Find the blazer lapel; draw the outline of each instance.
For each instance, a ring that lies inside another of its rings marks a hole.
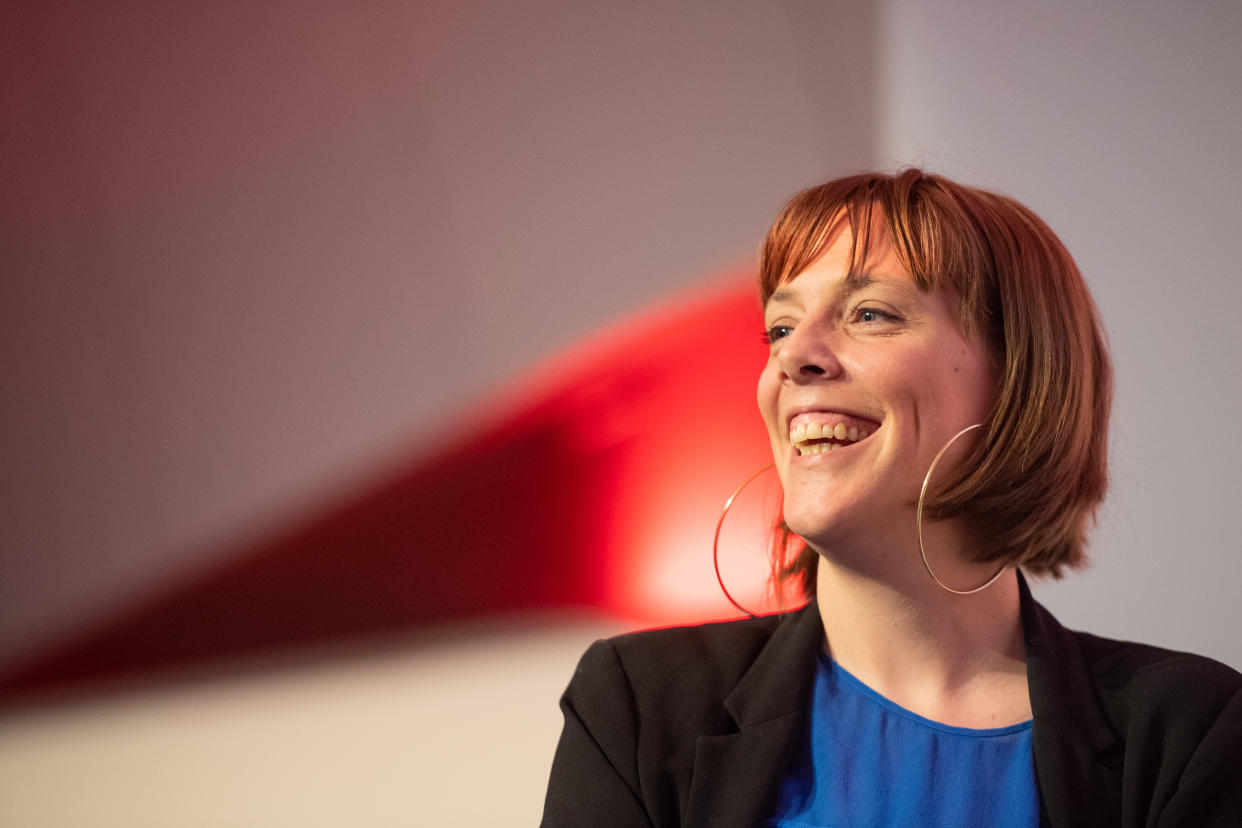
[[[822,623],[814,600],[808,606],[787,616],[723,704],[737,726],[736,732],[715,736],[702,736],[697,741],[694,767],[683,824],[689,828],[701,826],[749,828],[761,822],[791,757],[801,731],[817,653],[823,641]]]
[[[1120,808],[1120,775],[1106,757],[1116,751],[1118,741],[1097,700],[1086,663],[1071,633],[1033,599],[1024,579],[1019,575],[1029,690],[1034,720],[1033,741],[1036,771],[1044,823],[1055,828],[1074,826],[1106,826],[1116,824]]]

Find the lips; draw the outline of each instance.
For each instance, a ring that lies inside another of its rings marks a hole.
[[[880,425],[875,421],[843,413],[827,411],[810,411],[797,414],[789,420],[788,440],[800,456],[822,454],[863,440],[870,436]]]

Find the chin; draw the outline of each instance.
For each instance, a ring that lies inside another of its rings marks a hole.
[[[892,502],[877,503],[875,497],[865,497],[857,493],[838,492],[835,496],[786,498],[783,516],[787,528],[821,551],[832,548],[862,544],[867,547],[894,542],[894,533],[907,518],[907,512]],[[908,518],[913,529],[913,515],[911,511]]]
[[[784,521],[789,530],[803,539],[816,548],[823,549],[832,545],[851,533],[846,521],[834,514],[825,514],[822,509],[811,513],[796,509],[788,510],[784,514]]]

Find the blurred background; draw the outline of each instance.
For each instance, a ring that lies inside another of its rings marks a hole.
[[[753,286],[754,253],[768,222],[792,192],[840,173],[913,164],[1015,196],[1046,218],[1079,260],[1108,325],[1117,368],[1110,497],[1092,541],[1093,568],[1034,591],[1067,625],[1207,654],[1242,668],[1242,545],[1237,527],[1242,285],[1234,258],[1242,209],[1242,6],[1232,2],[731,2],[52,2],[0,3],[0,522],[0,826],[535,824],[561,719],[555,702],[590,640],[629,628],[734,616],[711,572],[711,535],[725,496],[765,459],[766,442],[751,400],[763,352]],[[725,525],[724,577],[746,604],[763,607],[764,564],[755,539],[767,495],[759,482]]]

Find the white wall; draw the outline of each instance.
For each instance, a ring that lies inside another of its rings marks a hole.
[[[503,629],[471,627],[363,653],[299,656],[257,673],[182,682],[19,713],[0,713],[0,824],[8,828],[133,828],[276,826],[295,828],[389,828],[393,826],[536,826],[562,718],[556,703],[587,640],[622,631],[621,621],[596,617],[565,615],[511,619]]]

